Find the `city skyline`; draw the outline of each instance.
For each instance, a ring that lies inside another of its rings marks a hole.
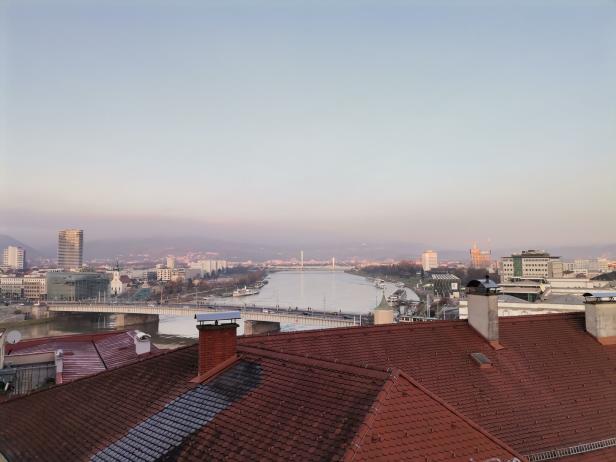
[[[501,247],[613,244],[616,216],[611,212],[616,186],[610,175],[616,164],[616,87],[616,5],[612,2],[550,2],[485,5],[413,2],[341,4],[260,2],[258,9],[241,2],[203,4],[186,0],[173,9],[162,2],[100,3],[8,1],[1,6],[0,103],[2,212],[0,232],[28,242],[49,242],[57,229],[72,226],[88,229],[89,238],[199,235],[243,241],[300,245],[305,242],[374,241],[420,243],[427,247],[467,249],[472,241],[497,243]]]

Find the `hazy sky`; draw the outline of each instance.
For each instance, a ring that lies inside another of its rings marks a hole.
[[[203,229],[220,236],[265,236],[363,239],[420,242],[437,247],[466,247],[474,240],[500,245],[579,244],[616,242],[616,1],[433,2],[336,1],[64,1],[3,0],[0,9],[0,232],[24,239],[54,238],[58,227],[82,226],[90,238],[159,233],[194,234]]]

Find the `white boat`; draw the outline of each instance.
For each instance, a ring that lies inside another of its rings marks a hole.
[[[239,297],[246,296],[255,295],[259,293],[259,290],[254,288],[247,288],[246,286],[243,288],[237,289],[233,291],[233,297]]]
[[[404,287],[404,283],[402,282],[398,282],[394,285],[399,288],[403,288]]]
[[[375,282],[375,286],[380,289],[384,289],[385,287],[384,280],[380,279],[376,279]]]

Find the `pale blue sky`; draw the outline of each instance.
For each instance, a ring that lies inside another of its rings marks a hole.
[[[497,245],[578,244],[616,242],[616,1],[458,2],[349,2],[53,1],[5,0],[0,5],[1,232],[26,239],[44,234],[54,239],[57,226],[84,226],[91,237],[199,231],[202,222],[218,235],[264,235],[273,230],[282,235],[411,241],[451,248],[489,239]]]

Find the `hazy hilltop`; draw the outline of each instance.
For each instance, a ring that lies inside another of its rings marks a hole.
[[[305,259],[327,260],[333,257],[340,260],[359,259],[377,260],[384,259],[392,259],[397,260],[418,258],[423,251],[432,247],[422,243],[388,242],[376,242],[328,241],[296,243],[267,243],[227,240],[196,236],[182,236],[178,237],[159,237],[120,239],[104,239],[85,242],[84,255],[85,259],[111,259],[116,258],[125,259],[147,254],[150,258],[158,259],[170,254],[181,255],[191,252],[210,252],[226,259],[235,260],[249,260],[260,261],[272,259],[284,259],[299,258],[300,250],[303,250]],[[536,246],[566,260],[578,258],[616,257],[616,244],[573,246]],[[469,257],[469,249],[445,249],[435,246],[441,260],[453,260],[466,261]],[[505,248],[493,250],[492,254],[495,259],[515,252],[519,252],[526,248]],[[56,251],[51,249],[47,252],[53,257]]]
[[[0,250],[5,248],[8,246],[18,246],[24,248],[26,251],[26,259],[29,260],[33,258],[39,258],[45,256],[40,251],[8,235],[0,234]]]
[[[333,257],[339,260],[374,260],[391,259],[398,260],[418,258],[425,249],[432,248],[439,252],[439,260],[451,260],[466,261],[469,257],[469,249],[447,249],[420,243],[376,241],[371,242],[335,241],[290,242],[268,243],[218,239],[202,236],[157,236],[157,237],[84,240],[84,260],[105,259],[136,260],[146,256],[150,259],[160,259],[170,254],[183,255],[190,252],[201,253],[210,253],[214,256],[236,261],[252,260],[256,261],[299,258],[300,249],[304,251],[305,260],[327,260]],[[545,250],[566,260],[603,257],[616,258],[616,243],[603,245],[569,246],[549,246],[537,245],[532,247]],[[9,235],[0,234],[0,250],[12,244],[25,248],[28,260],[40,258],[55,258],[56,253],[55,243],[42,244],[35,248]],[[492,250],[492,257],[496,259],[525,249],[508,247]]]

